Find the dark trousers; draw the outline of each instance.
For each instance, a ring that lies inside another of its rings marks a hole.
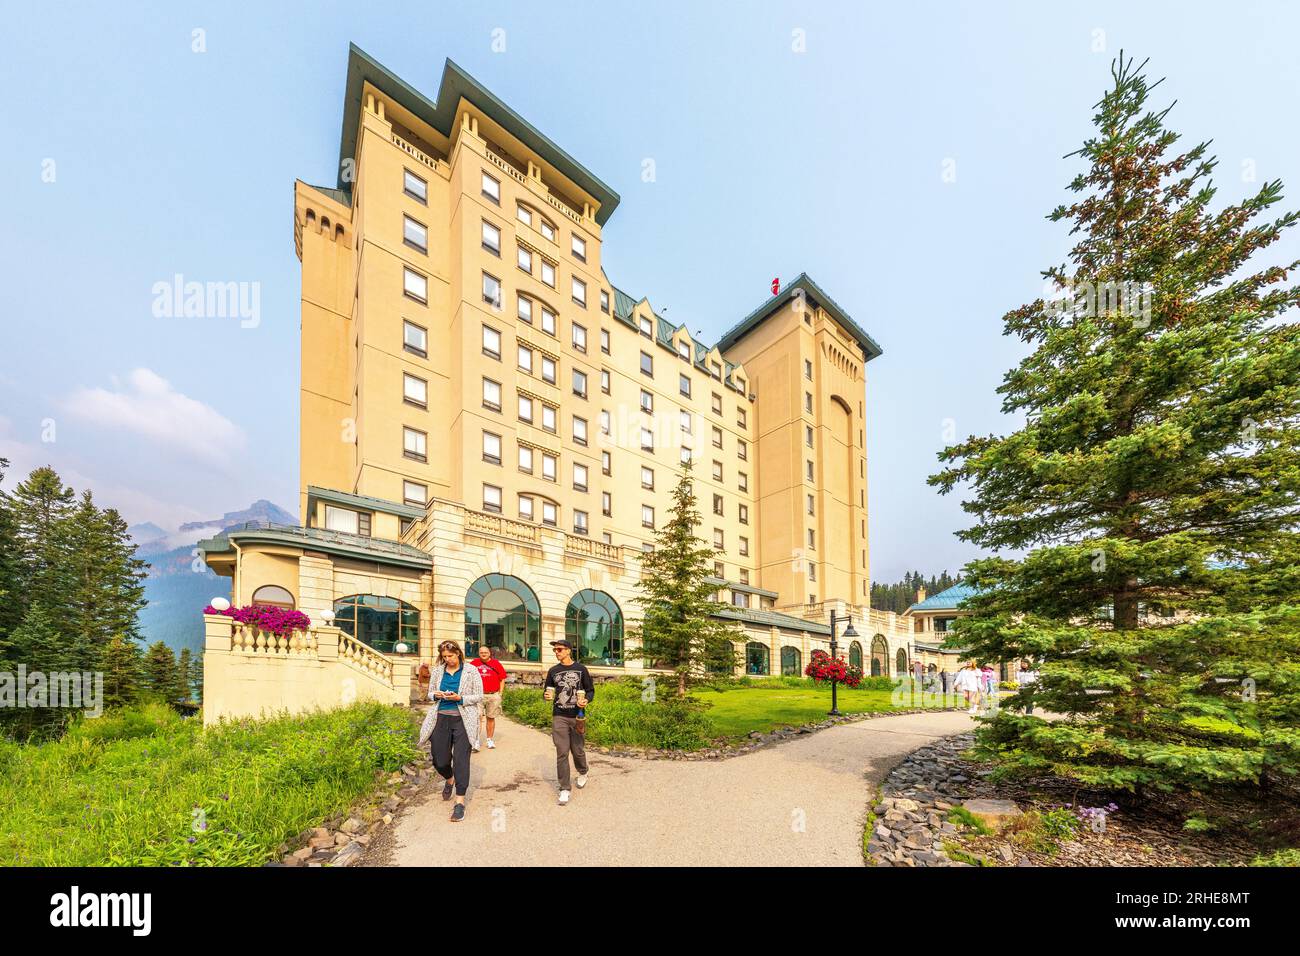
[[[580,775],[584,775],[589,771],[585,753],[585,740],[583,735],[577,732],[577,719],[572,717],[553,716],[552,737],[557,756],[557,774],[560,790],[570,790],[570,766],[569,757],[571,752],[574,766]]]
[[[466,795],[470,779],[470,761],[471,749],[468,735],[460,714],[446,714],[440,713],[436,721],[430,744],[432,761],[436,772],[445,780],[454,777],[456,795],[462,796]]]

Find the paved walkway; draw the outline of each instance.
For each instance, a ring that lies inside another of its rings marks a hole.
[[[369,853],[369,865],[436,866],[442,859],[513,865],[691,865],[862,865],[861,833],[870,791],[908,753],[937,738],[970,730],[973,723],[965,713],[941,712],[878,718],[838,726],[737,757],[716,761],[654,761],[590,755],[590,780],[585,790],[574,790],[569,806],[558,806],[554,752],[549,735],[505,719],[497,720],[497,748],[474,754],[465,821],[449,823],[450,802],[444,803],[433,782]]]

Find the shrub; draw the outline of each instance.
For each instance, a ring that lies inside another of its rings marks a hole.
[[[706,746],[718,735],[706,713],[708,705],[694,698],[660,697],[644,700],[642,683],[636,678],[627,678],[600,685],[587,708],[587,739],[594,744],[605,746],[626,746],[656,749],[697,750]],[[552,705],[536,690],[505,689],[502,707],[511,718],[543,730],[550,730],[552,719]]]
[[[863,679],[863,672],[861,667],[847,663],[843,658],[832,658],[826,651],[814,650],[811,655],[811,659],[805,670],[805,674],[817,682],[836,681],[854,688],[858,687]]]

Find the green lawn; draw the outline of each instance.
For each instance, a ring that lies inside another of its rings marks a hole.
[[[732,738],[740,738],[755,730],[765,732],[781,727],[809,724],[825,719],[830,709],[831,697],[829,688],[810,688],[767,688],[715,690],[697,690],[694,696],[711,705],[706,713],[719,734]],[[891,703],[891,691],[870,689],[855,690],[842,687],[838,691],[838,709],[844,714],[896,710]]]

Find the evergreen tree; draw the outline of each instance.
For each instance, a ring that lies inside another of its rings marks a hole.
[[[160,640],[149,646],[143,660],[141,674],[141,683],[142,691],[149,696],[167,702],[174,702],[180,698],[182,691],[176,658],[170,647],[164,642]]]
[[[106,706],[119,706],[135,701],[140,693],[141,670],[142,666],[138,643],[117,633],[110,640],[104,651],[101,665],[104,676],[104,694]]]
[[[642,555],[643,575],[639,585],[643,610],[640,634],[641,655],[649,664],[673,671],[677,696],[685,696],[689,687],[712,674],[733,674],[736,664],[735,642],[744,639],[737,628],[713,615],[717,585],[709,583],[716,551],[698,539],[694,530],[701,522],[691,479],[691,464],[685,463],[674,491],[669,520],[657,531],[654,551]]]
[[[41,467],[34,470],[26,480],[17,485],[9,501],[21,569],[18,576],[17,602],[20,609],[20,618],[25,618],[28,606],[39,605],[51,612],[69,607],[71,544],[68,533],[68,519],[74,503],[74,494],[50,467]],[[67,618],[58,619],[58,626],[69,628]]]
[[[203,653],[201,651],[192,655],[188,675],[188,687],[190,691],[189,699],[200,704],[203,698],[204,670],[203,665]]]
[[[51,678],[57,674],[77,670],[74,656],[66,641],[66,634],[58,625],[57,615],[38,602],[29,606],[20,625],[11,636],[13,663],[24,665],[26,678],[41,674],[47,691],[52,687]],[[46,698],[46,706],[32,706],[37,685],[29,682],[24,689],[27,695],[26,706],[0,709],[0,717],[4,722],[7,735],[19,740],[42,739],[55,735],[66,723],[72,712],[47,705],[60,703]]]
[[[0,662],[6,661],[5,650],[9,638],[22,621],[23,614],[21,573],[22,569],[20,545],[17,529],[8,496],[0,488]],[[0,458],[0,484],[3,483],[4,473],[9,464],[6,459]]]
[[[960,536],[989,549],[1029,549],[1022,561],[995,556],[968,564],[968,582],[979,591],[954,638],[979,659],[1041,658],[1036,705],[1079,720],[1049,721],[1004,710],[980,731],[984,747],[1025,772],[1049,771],[1101,786],[1137,788],[1251,782],[1300,769],[1300,544],[1300,327],[1284,315],[1300,302],[1300,289],[1286,283],[1289,265],[1255,265],[1250,260],[1300,220],[1296,213],[1263,218],[1282,197],[1281,182],[1267,182],[1252,196],[1214,211],[1213,161],[1204,142],[1179,152],[1178,136],[1164,125],[1169,109],[1152,111],[1143,69],[1121,55],[1094,117],[1095,132],[1077,153],[1089,167],[1071,183],[1074,201],[1051,212],[1052,222],[1069,222],[1076,241],[1066,262],[1043,274],[1067,295],[1064,303],[1039,299],[1005,315],[1005,328],[1034,349],[1000,385],[1004,412],[1024,414],[1025,425],[1007,437],[972,437],[939,455],[950,466],[929,480],[945,493],[968,481],[974,496],[963,505],[979,522]]]
[[[78,646],[82,648],[83,666],[96,668],[109,642],[118,634],[134,640],[138,637],[137,613],[146,603],[143,598],[144,563],[134,557],[135,547],[128,536],[126,523],[114,509],[97,509],[90,492],[86,490],[68,516],[69,567],[72,591],[69,595],[69,620],[76,633]]]

